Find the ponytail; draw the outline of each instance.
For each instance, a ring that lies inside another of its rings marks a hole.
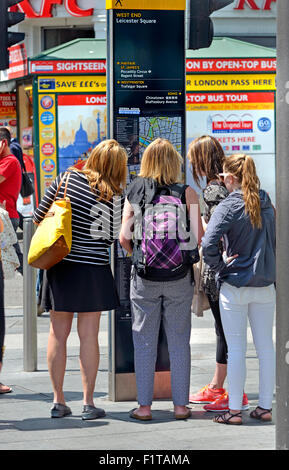
[[[252,158],[247,155],[233,155],[225,159],[224,168],[225,170],[237,177],[241,184],[245,206],[245,212],[249,215],[252,226],[255,228],[261,229],[262,227],[261,206],[259,192],[260,186],[260,182],[256,172],[255,164]]]
[[[259,192],[260,186],[260,182],[258,177],[256,171],[255,165],[253,159],[249,156],[245,156],[243,167],[242,188],[245,205],[245,211],[249,214],[252,225],[255,228],[261,229],[262,227],[261,208]]]

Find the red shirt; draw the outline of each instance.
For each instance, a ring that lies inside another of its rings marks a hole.
[[[6,178],[0,185],[0,202],[2,203],[6,200],[6,209],[8,212],[10,218],[19,218],[17,210],[17,200],[20,192],[22,181],[22,175],[21,166],[17,158],[13,155],[8,155],[0,158],[0,175]]]

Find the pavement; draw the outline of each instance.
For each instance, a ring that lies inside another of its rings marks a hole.
[[[5,288],[6,322],[5,355],[2,371],[0,375],[1,381],[13,388],[13,393],[0,395],[0,450],[103,450],[107,451],[158,450],[186,451],[197,450],[275,450],[275,425],[273,412],[273,422],[265,424],[250,419],[248,411],[243,413],[243,426],[227,426],[215,424],[212,420],[214,413],[204,412],[201,405],[190,405],[193,411],[192,418],[185,421],[174,420],[172,402],[168,400],[156,400],[153,404],[153,421],[146,423],[135,421],[129,418],[128,411],[137,406],[137,402],[111,402],[108,398],[108,313],[103,313],[100,330],[100,365],[95,390],[95,405],[106,410],[106,418],[87,422],[81,421],[82,402],[81,381],[78,359],[79,344],[74,320],[73,327],[68,343],[67,367],[64,386],[67,403],[72,408],[72,416],[59,419],[50,419],[50,409],[53,395],[46,363],[46,349],[49,327],[49,314],[45,313],[37,319],[38,343],[37,372],[23,372],[23,281],[19,274],[12,280],[7,280]],[[191,392],[197,391],[201,387],[210,382],[214,371],[215,359],[215,336],[213,319],[210,311],[206,311],[204,317],[198,319],[193,315],[191,338]],[[250,332],[248,328],[247,372],[246,391],[251,407],[256,406],[258,397],[258,363]]]

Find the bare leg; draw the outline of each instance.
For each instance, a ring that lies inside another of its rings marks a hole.
[[[99,350],[98,337],[101,312],[81,312],[78,316],[78,321],[77,325],[80,342],[80,367],[82,376],[83,392],[83,399],[84,405],[94,405],[93,398],[95,383],[99,365]]]
[[[54,403],[58,403],[65,404],[65,400],[63,392],[63,386],[66,364],[66,347],[67,339],[70,333],[73,317],[73,312],[58,312],[50,311],[50,330],[48,342],[47,357],[48,367],[53,388],[54,396]]]
[[[215,389],[223,388],[224,384],[227,374],[227,364],[216,363],[216,367],[214,376],[210,384],[210,388]]]

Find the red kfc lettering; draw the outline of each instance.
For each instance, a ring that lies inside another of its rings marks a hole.
[[[234,9],[237,10],[243,10],[245,7],[245,5],[250,6],[248,7],[254,10],[260,10],[260,9],[256,3],[255,4],[255,0],[238,0],[237,3],[237,4]]]
[[[40,15],[34,11],[34,10],[30,4],[29,0],[23,0],[20,4],[13,6],[9,9],[11,10],[9,11],[16,12],[20,10],[23,13],[29,18],[38,18]]]
[[[51,17],[53,16],[52,11],[52,7],[57,4],[60,5],[62,4],[62,0],[46,0],[42,2],[42,5],[40,15],[42,17]]]
[[[266,10],[271,10],[271,4],[274,2],[276,2],[276,0],[265,0],[264,6],[263,9]]]
[[[88,9],[83,9],[78,6],[78,0],[42,0],[41,9],[39,13],[35,11],[31,5],[30,0],[24,0],[18,5],[12,6],[10,10],[15,12],[19,11],[24,12],[27,18],[53,17],[53,5],[61,5],[64,3],[66,9],[69,14],[75,17],[93,16],[94,8]]]
[[[65,0],[65,7],[68,12],[69,13],[73,16],[77,17],[92,16],[94,11],[94,9],[89,9],[85,10],[80,8],[77,4],[77,0]]]

